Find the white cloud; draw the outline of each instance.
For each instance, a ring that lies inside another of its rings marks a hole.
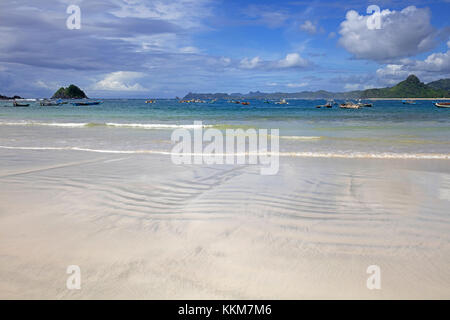
[[[347,83],[344,85],[344,89],[348,91],[364,90],[369,89],[377,87],[376,86],[372,84],[352,83]]]
[[[92,89],[96,90],[115,91],[143,91],[147,90],[134,80],[144,77],[144,74],[139,72],[123,71],[119,71],[117,72],[113,72],[106,75],[104,79],[95,83]]]
[[[201,18],[211,15],[212,11],[210,7],[212,1],[208,0],[170,0],[158,1],[136,0],[125,0],[116,3],[121,7],[111,12],[116,16],[122,18],[126,17],[150,19],[157,19],[169,21],[185,28],[202,27]]]
[[[311,34],[315,34],[317,31],[317,29],[316,25],[309,20],[306,20],[301,26],[300,24],[300,29],[303,31],[307,32]]]
[[[389,64],[384,67],[377,70],[377,76],[382,80],[389,83],[393,83],[397,80],[403,79],[411,74],[416,74],[420,78],[429,79],[436,78],[436,76],[441,76],[441,77],[450,75],[450,44],[449,46],[449,51],[442,53],[433,53],[423,60],[402,59],[396,64]]]
[[[245,9],[244,13],[251,18],[254,18],[256,23],[266,25],[271,28],[276,28],[284,25],[289,18],[289,14],[284,11],[276,10],[268,6],[262,5],[251,5]]]
[[[288,53],[285,58],[278,61],[278,66],[281,68],[303,67],[305,67],[309,64],[307,60],[303,58],[297,53]]]
[[[191,46],[188,46],[180,48],[180,52],[183,53],[193,54],[200,53],[200,50],[198,48]]]
[[[297,53],[288,53],[285,58],[279,60],[267,61],[263,60],[258,56],[251,59],[245,58],[240,61],[239,67],[243,69],[258,69],[273,70],[295,68],[304,68],[309,66],[310,62],[302,57]]]
[[[292,88],[298,88],[303,87],[308,85],[308,83],[304,82],[302,83],[289,83],[285,86]]]
[[[53,82],[51,83],[45,82],[41,80],[38,80],[34,82],[35,86],[40,88],[49,89],[55,89],[59,86],[57,84]]]
[[[435,44],[436,31],[430,23],[431,15],[430,11],[426,8],[422,9],[410,6],[400,11],[395,11],[385,10],[381,11],[381,29],[369,29],[367,26],[367,20],[369,16],[360,15],[354,10],[348,11],[346,15],[346,20],[341,23],[339,32],[341,36],[339,43],[348,51],[353,54],[355,58],[379,61],[387,61],[412,56],[430,50]]]
[[[359,84],[353,84],[347,83],[349,84],[345,84],[344,89],[345,87],[345,91],[346,90],[352,91],[360,89],[361,85]]]
[[[258,56],[251,59],[245,58],[241,60],[240,65],[241,68],[246,69],[254,69],[258,67],[261,64],[262,60]]]

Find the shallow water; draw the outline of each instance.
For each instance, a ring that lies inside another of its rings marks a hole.
[[[245,106],[219,101],[212,104],[181,104],[173,100],[160,100],[154,104],[145,104],[143,100],[106,100],[100,106],[78,107],[66,105],[58,107],[41,107],[35,104],[27,108],[16,108],[8,107],[0,108],[0,147],[80,148],[96,150],[166,152],[170,151],[173,145],[170,140],[171,131],[181,127],[192,129],[195,121],[201,121],[205,127],[212,127],[223,130],[237,128],[280,129],[280,151],[286,156],[312,156],[414,158],[434,158],[445,159],[449,158],[450,144],[450,110],[436,108],[431,101],[417,101],[417,105],[404,105],[399,101],[374,101],[374,107],[355,110],[346,110],[335,107],[331,109],[315,109],[316,105],[325,103],[324,101],[290,100],[288,105],[267,104],[262,101],[250,100],[251,105]]]

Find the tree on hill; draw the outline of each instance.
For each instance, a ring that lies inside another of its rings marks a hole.
[[[88,98],[84,92],[78,87],[72,84],[66,88],[62,87],[56,91],[52,97],[52,99],[83,99]]]
[[[409,75],[407,79],[390,88],[370,89],[366,90],[362,92],[361,98],[435,98],[444,97],[448,94],[445,90],[435,89],[423,83],[414,75]]]

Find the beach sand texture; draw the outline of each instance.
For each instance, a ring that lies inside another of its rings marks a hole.
[[[175,166],[167,156],[104,154],[76,151],[2,150],[0,175],[0,299],[90,299],[94,298],[145,299],[293,299],[340,298],[345,299],[450,298],[450,169],[446,160],[316,159],[298,157],[281,159],[279,175],[261,177],[258,166]],[[67,265],[78,265],[81,269],[81,290],[67,290]],[[366,286],[368,265],[378,265],[381,269],[381,290],[369,290]]]

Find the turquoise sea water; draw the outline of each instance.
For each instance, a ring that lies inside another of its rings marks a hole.
[[[400,101],[374,101],[374,107],[354,110],[342,109],[335,105],[332,109],[316,109],[315,105],[324,104],[324,100],[290,100],[288,105],[269,104],[256,100],[249,100],[250,105],[246,106],[220,101],[213,103],[179,103],[174,100],[159,100],[153,104],[145,104],[145,100],[104,100],[101,105],[95,106],[76,107],[69,104],[56,107],[43,107],[34,102],[27,108],[0,107],[0,146],[11,148],[87,148],[99,151],[169,151],[173,145],[170,140],[171,132],[176,128],[184,126],[188,128],[196,121],[202,121],[204,125],[222,129],[233,128],[280,129],[280,150],[288,155],[313,156],[344,156],[407,157],[450,158],[450,109],[436,108],[431,101],[417,101],[417,105],[405,105]]]

